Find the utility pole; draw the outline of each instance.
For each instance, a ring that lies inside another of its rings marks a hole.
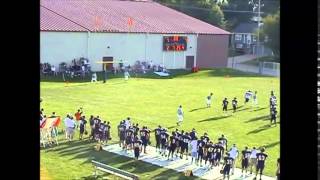
[[[250,4],[254,5],[253,6],[253,12],[257,6],[258,10],[258,25],[257,40],[256,52],[257,56],[257,60],[259,63],[259,73],[262,73],[262,66],[260,62],[259,61],[259,56],[260,52],[259,54],[260,40],[260,29],[261,13],[261,6],[264,6],[263,4],[261,5],[261,0],[258,0],[258,3],[254,3],[254,0],[250,0],[249,3]]]

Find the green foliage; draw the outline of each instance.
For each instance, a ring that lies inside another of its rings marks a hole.
[[[263,26],[260,32],[260,40],[263,41],[267,35],[269,41],[264,44],[269,47],[273,52],[276,57],[279,57],[280,53],[280,13],[279,10],[276,14],[270,15],[269,15],[263,19]]]
[[[215,4],[213,4],[210,13],[209,11],[208,21],[212,24],[222,28],[225,29],[226,25],[226,21],[224,19],[224,15],[219,6]]]

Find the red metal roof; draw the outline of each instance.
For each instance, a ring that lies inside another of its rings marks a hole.
[[[199,34],[230,34],[229,32],[179,12],[172,9],[151,1],[145,2],[140,2],[117,0],[40,0],[41,11],[40,20],[41,18],[40,29],[43,31],[88,31],[111,32],[125,32],[148,33],[176,33]],[[132,21],[128,21],[131,17]],[[132,23],[132,27],[128,25]]]

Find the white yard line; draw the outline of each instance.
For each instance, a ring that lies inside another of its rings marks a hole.
[[[176,158],[174,154],[174,159],[173,161],[169,160],[168,161],[166,157],[163,157],[156,152],[154,147],[148,146],[147,149],[148,154],[144,154],[142,153],[139,158],[139,160],[153,164],[159,166],[169,169],[172,169],[179,172],[183,172],[187,170],[192,170],[194,176],[201,177],[202,179],[213,180],[218,180],[222,179],[222,174],[219,172],[222,166],[218,167],[214,167],[213,169],[209,170],[205,167],[199,167],[194,164],[191,165],[191,157],[189,156],[187,161],[185,157],[183,158],[185,159]],[[110,145],[103,147],[103,150],[124,156],[130,157],[133,158],[134,156],[132,151],[128,151],[128,153],[127,153],[123,150],[119,146],[118,144],[112,144],[114,145]],[[245,178],[241,178],[241,169],[237,168],[235,168],[234,175],[230,175],[230,180],[252,180],[254,176],[252,175],[248,176]],[[275,180],[275,177],[262,176],[262,180]],[[201,163],[204,164],[204,161]],[[259,179],[259,175],[258,178],[256,179]]]

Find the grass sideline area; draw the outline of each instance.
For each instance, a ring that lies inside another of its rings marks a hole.
[[[279,78],[255,75],[229,69],[206,69],[196,73],[190,73],[184,70],[173,71],[174,75],[168,78],[161,78],[148,74],[132,78],[125,82],[122,74],[109,78],[105,84],[100,82],[91,84],[87,79],[81,80],[74,79],[67,85],[58,77],[54,78],[50,77],[43,78],[40,85],[42,100],[41,107],[45,109],[45,114],[49,115],[54,111],[64,118],[67,113],[74,114],[81,105],[87,118],[91,115],[99,115],[103,120],[110,121],[112,137],[111,143],[118,143],[117,132],[116,128],[120,120],[130,116],[134,123],[139,123],[139,127],[146,125],[152,130],[160,124],[168,128],[170,132],[176,129],[176,109],[181,104],[185,113],[185,118],[180,129],[189,131],[194,127],[197,131],[199,136],[208,131],[210,138],[217,139],[222,133],[226,136],[230,145],[236,143],[240,151],[246,146],[252,147],[266,146],[266,152],[269,156],[266,161],[265,175],[274,176],[276,169],[276,161],[280,154],[280,124],[275,127],[269,127],[269,101],[270,91],[274,90],[280,105]],[[74,142],[64,142],[64,134],[59,135],[60,146],[40,150],[40,166],[45,168],[51,179],[90,179],[93,171],[91,160],[93,159],[138,175],[143,179],[186,179],[198,179],[194,178],[187,178],[181,173],[113,154],[108,152],[96,152],[92,147],[96,144],[85,141],[79,141],[77,130]],[[243,106],[245,90],[258,90],[259,107],[255,109]],[[234,97],[238,97],[239,111],[231,116],[222,116],[222,101],[224,97],[228,97],[230,113],[231,115],[231,101]],[[213,100],[211,109],[205,108],[205,97],[213,91]],[[155,142],[153,132],[152,134],[152,146]],[[237,161],[237,167],[241,167],[240,161]],[[280,109],[278,105],[278,115],[280,115]],[[63,130],[63,122],[59,129]],[[108,178],[117,179],[113,175]]]

